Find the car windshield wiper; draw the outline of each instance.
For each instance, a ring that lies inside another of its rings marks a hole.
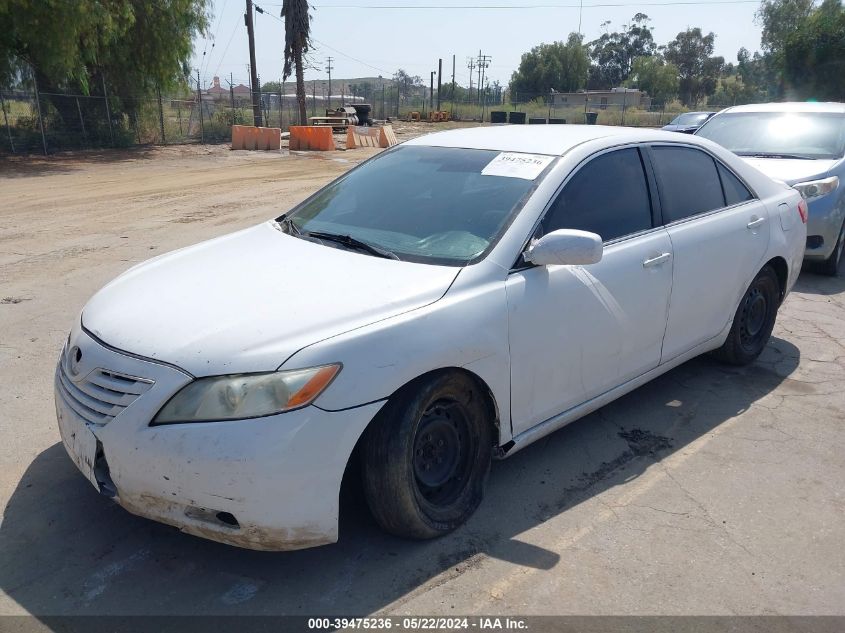
[[[738,155],[748,157],[766,158],[789,159],[812,160],[812,158],[804,155],[787,153],[754,152],[737,152]]]
[[[349,235],[344,235],[318,231],[310,231],[302,234],[303,236],[322,240],[330,241],[352,248],[358,249],[379,257],[390,259],[399,260],[400,258],[393,252],[354,238]]]
[[[288,214],[284,214],[277,219],[278,223],[287,230],[288,234],[297,236],[302,234],[300,229],[296,225],[291,218],[286,215]]]

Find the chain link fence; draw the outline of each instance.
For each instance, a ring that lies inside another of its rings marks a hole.
[[[253,112],[249,93],[225,91],[214,94],[184,91],[180,94],[113,98],[106,94],[94,95],[70,94],[0,87],[0,153],[26,154],[138,145],[229,142],[232,124],[253,124]],[[503,120],[517,123],[522,117],[510,113],[523,113],[525,123],[556,123],[583,124],[591,117],[596,124],[658,127],[664,125],[686,110],[676,104],[669,108],[635,100],[619,103],[618,93],[610,99],[575,93],[578,104],[564,103],[559,93],[481,94],[463,91],[461,99],[450,99],[450,87],[444,85],[439,96],[419,88],[401,93],[394,85],[371,86],[366,96],[318,94],[315,87],[306,97],[306,116],[321,116],[331,109],[367,100],[371,104],[373,119],[428,119],[431,111],[448,112],[451,120],[495,122]],[[300,122],[296,95],[280,92],[260,93],[260,106],[264,125],[285,129]],[[722,106],[707,106],[707,110],[719,110]]]

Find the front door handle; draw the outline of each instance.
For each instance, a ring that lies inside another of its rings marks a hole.
[[[757,219],[752,219],[747,225],[748,230],[749,229],[753,229],[758,227],[765,223],[766,219],[764,218],[755,218]]]
[[[643,267],[646,268],[658,265],[663,263],[667,261],[671,258],[671,253],[662,253],[661,255],[648,259],[643,262]]]

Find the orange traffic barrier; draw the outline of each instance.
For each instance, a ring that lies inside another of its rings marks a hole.
[[[384,148],[392,147],[399,142],[392,127],[387,125],[380,128],[379,139],[379,147]]]
[[[232,150],[276,150],[280,148],[281,134],[280,128],[272,128],[232,125]]]
[[[360,147],[380,147],[380,132],[379,128],[362,126],[350,126],[347,129],[346,149],[354,149]]]
[[[302,150],[331,151],[336,149],[331,127],[325,126],[291,126],[290,129],[289,149],[293,151]]]

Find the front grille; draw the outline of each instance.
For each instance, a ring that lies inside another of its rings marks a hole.
[[[108,423],[142,394],[152,387],[153,381],[102,369],[95,369],[83,381],[75,382],[71,379],[67,365],[66,350],[62,356],[56,371],[56,381],[57,391],[66,405],[87,422],[100,426]]]

